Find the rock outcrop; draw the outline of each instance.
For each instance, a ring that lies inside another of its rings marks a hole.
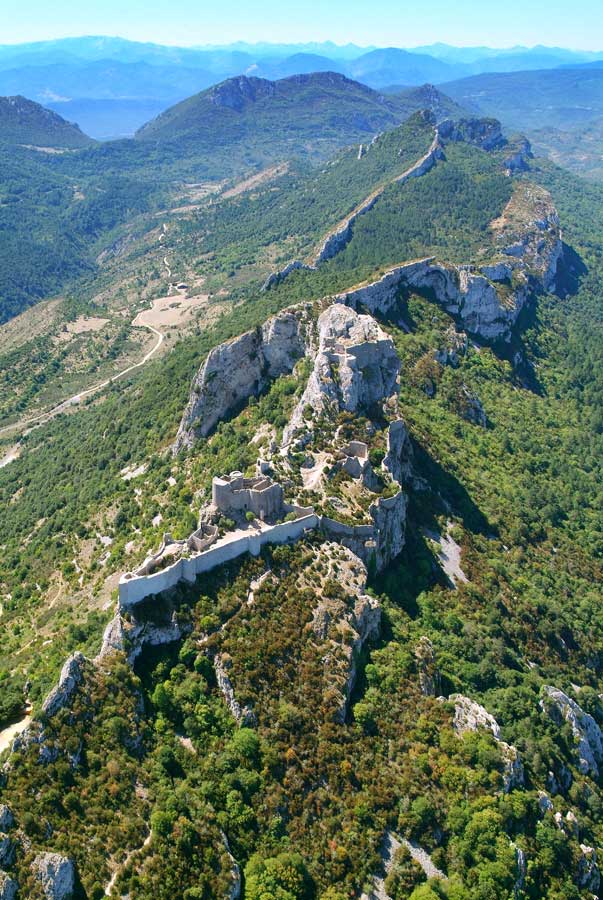
[[[14,826],[15,822],[12,812],[8,806],[4,804],[0,804],[0,832],[7,832]]]
[[[592,894],[597,894],[599,890],[601,882],[600,872],[597,862],[597,854],[595,848],[580,843],[581,856],[576,873],[576,882],[579,887],[588,891]]]
[[[310,325],[309,308],[301,305],[292,310],[286,310],[266,321],[263,326],[217,346],[209,354],[193,381],[189,402],[183,416],[174,446],[174,453],[192,445],[196,438],[208,435],[220,421],[236,410],[243,401],[260,392],[276,377],[291,372],[295,364],[306,352],[307,330]]]
[[[40,883],[47,900],[72,900],[75,886],[75,867],[73,861],[57,853],[46,852],[37,855],[32,864],[32,869],[37,879]]]
[[[13,864],[16,854],[16,846],[14,841],[10,837],[5,834],[0,834],[0,867],[7,868]]]
[[[587,713],[573,700],[562,691],[552,686],[545,686],[540,704],[541,709],[546,713],[559,725],[566,721],[570,726],[576,743],[575,752],[578,767],[582,773],[598,777],[600,766],[603,762],[603,734],[599,726],[591,715]]]
[[[338,295],[335,300],[358,309],[386,314],[395,306],[403,289],[424,293],[437,302],[455,319],[462,329],[484,340],[510,342],[513,329],[521,312],[528,302],[534,290],[552,288],[562,249],[559,235],[554,240],[541,243],[538,257],[526,248],[526,259],[518,257],[515,265],[484,266],[480,272],[472,266],[454,266],[436,262],[431,258],[410,262],[392,269],[375,282]],[[508,289],[503,297],[498,295],[496,283],[501,280],[503,271],[507,272],[510,280],[515,276],[516,284]],[[498,276],[495,283],[491,275]]]
[[[491,731],[500,749],[503,762],[503,786],[505,793],[524,785],[524,770],[520,755],[516,748],[501,740],[500,728],[495,718],[480,704],[461,694],[452,694],[448,699],[455,704],[453,725],[457,734],[461,735],[469,731],[477,731],[482,728]]]
[[[227,673],[229,663],[227,659],[216,655],[213,661],[217,684],[221,691],[228,707],[233,717],[239,726],[244,727],[253,727],[256,723],[256,718],[252,709],[248,707],[242,707],[236,699],[232,683]]]
[[[433,645],[428,637],[422,636],[415,647],[414,654],[418,670],[421,693],[425,696],[439,696],[441,692],[441,677],[438,669]]]
[[[16,900],[18,889],[18,884],[6,872],[0,871],[0,900]]]
[[[95,661],[102,661],[105,657],[113,652],[125,652],[128,662],[132,664],[140,654],[145,646],[160,646],[183,639],[185,631],[174,617],[162,622],[138,622],[134,619],[127,623],[119,612],[108,624],[104,633],[101,649]]]
[[[402,485],[411,477],[413,458],[413,451],[409,433],[405,423],[400,419],[391,423],[388,429],[387,442],[387,453],[383,460],[383,467],[389,471],[395,481]]]
[[[73,695],[83,680],[86,660],[82,652],[77,652],[69,657],[63,666],[58,684],[49,694],[42,705],[42,709],[46,716],[50,718],[69,703]]]
[[[493,235],[495,246],[501,254],[509,259],[511,272],[516,276],[521,273],[534,284],[540,284],[546,291],[554,289],[557,270],[563,249],[559,216],[548,191],[530,182],[518,182],[515,187],[513,194],[501,216],[492,222],[490,227]]]
[[[353,309],[340,303],[333,303],[318,318],[318,349],[306,388],[285,430],[283,442],[288,444],[298,430],[307,430],[306,420],[308,415],[314,419],[322,414],[335,415],[343,410],[351,412],[366,411],[374,404],[388,398],[397,391],[400,362],[392,340],[371,316],[360,314]]]
[[[327,544],[322,548],[321,557],[328,563],[331,574],[343,588],[344,595],[336,597],[322,597],[313,611],[313,619],[310,627],[316,639],[327,646],[323,656],[326,688],[324,692],[336,697],[334,716],[335,722],[344,723],[347,714],[349,701],[356,682],[358,661],[363,649],[367,643],[378,636],[381,623],[381,607],[377,600],[366,593],[367,570],[359,558],[349,549],[344,550],[340,546]]]
[[[440,122],[438,127],[441,140],[445,142],[461,142],[468,143],[488,152],[505,146],[506,140],[502,133],[500,121],[492,118],[472,118],[448,119]]]

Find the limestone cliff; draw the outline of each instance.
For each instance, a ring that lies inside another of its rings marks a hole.
[[[359,314],[338,302],[327,308],[318,319],[318,350],[314,359],[314,367],[304,392],[284,433],[283,443],[288,444],[299,429],[306,430],[305,419],[307,409],[313,418],[323,414],[331,415],[343,410],[354,412],[367,409],[372,405],[390,397],[397,389],[400,362],[392,340],[371,316]]]
[[[174,447],[175,453],[184,448],[191,446],[196,438],[206,436],[223,419],[233,412],[241,402],[264,389],[271,379],[291,371],[299,358],[306,352],[307,330],[310,326],[309,308],[301,304],[293,310],[285,310],[267,321],[263,326],[217,346],[211,352],[193,380],[189,402],[183,416]]]
[[[599,776],[600,767],[603,763],[603,733],[593,717],[582,709],[579,704],[562,691],[552,686],[545,686],[540,704],[541,709],[546,713],[560,726],[565,720],[571,728],[575,742],[575,754],[578,767],[583,774],[589,774],[595,778]]]
[[[326,543],[321,549],[321,562],[329,567],[329,576],[336,579],[342,590],[338,597],[322,597],[314,609],[311,630],[315,639],[324,644],[323,661],[325,676],[325,691],[335,698],[334,720],[341,723],[346,719],[349,700],[356,682],[358,661],[365,645],[380,634],[381,610],[378,600],[366,594],[367,569],[352,551],[341,548],[338,544]]]

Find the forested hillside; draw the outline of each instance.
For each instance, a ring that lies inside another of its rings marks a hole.
[[[176,272],[202,280],[210,295],[207,317],[169,352],[21,438],[18,458],[0,469],[2,619],[0,725],[19,715],[25,695],[34,707],[33,723],[8,749],[0,795],[2,875],[33,900],[41,900],[51,852],[72,875],[74,896],[167,900],[242,896],[246,900],[335,900],[379,895],[398,900],[588,900],[599,891],[603,754],[601,571],[603,448],[603,189],[529,154],[525,145],[503,138],[492,121],[463,120],[439,134],[433,114],[419,114],[378,138],[339,152],[316,167],[298,159],[238,191],[230,185],[178,207],[155,242]],[[250,510],[239,516],[210,511],[212,477],[235,471],[254,476],[259,457],[293,505],[276,524],[289,523],[295,506],[314,509],[321,522],[299,540],[240,557],[128,609],[115,605],[119,576],[148,561],[166,531],[183,542],[202,521],[224,535],[261,527]],[[153,213],[171,162],[167,154],[154,195],[125,174],[114,196],[128,198],[117,211],[105,186],[97,200],[70,200],[69,227],[79,240]],[[72,186],[63,161],[50,167],[32,165],[24,186],[14,174],[16,196],[42,176],[63,205]],[[367,197],[373,197],[329,259],[315,257],[327,235]],[[76,154],[79,173],[133,150],[117,147]],[[143,241],[132,246],[142,283],[151,252]],[[406,181],[395,181],[433,147],[438,151]],[[267,286],[266,275],[293,260],[301,265]],[[372,541],[358,544],[353,528],[373,524]],[[67,655],[75,652],[56,691],[44,702]],[[178,428],[189,428],[190,445],[174,453]],[[217,415],[218,425],[204,430],[199,408]],[[425,257],[428,261],[400,276],[396,267]],[[184,152],[173,171],[193,165]]]

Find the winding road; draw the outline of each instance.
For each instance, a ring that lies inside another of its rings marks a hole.
[[[84,398],[96,393],[109,385],[148,363],[160,348],[165,338],[164,334],[156,328],[144,321],[145,311],[141,311],[132,322],[132,326],[145,328],[151,331],[157,337],[157,341],[139,362],[130,365],[104,381],[70,397],[48,410],[40,414],[0,428],[0,435],[14,433],[21,431],[25,434],[32,429],[48,421],[69,408],[80,404]],[[19,455],[13,447],[9,458],[5,457],[6,465]]]

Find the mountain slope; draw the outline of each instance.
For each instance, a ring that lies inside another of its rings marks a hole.
[[[440,86],[443,91],[466,108],[499,118],[507,126],[518,129],[533,129],[547,127],[565,128],[582,126],[603,115],[603,69],[597,64],[583,66],[526,72],[486,74],[446,83]]]
[[[327,72],[294,76],[273,82],[263,79],[243,77],[228,80],[169,109],[136,133],[136,140],[165,143],[186,140],[205,146],[225,145],[253,137],[254,141],[277,144],[283,140],[295,153],[295,143],[301,147],[314,138],[319,146],[334,140],[343,143],[392,127],[399,120],[396,102],[382,97],[367,87],[351,81],[340,74]]]
[[[59,115],[21,96],[0,97],[0,142],[9,144],[30,145],[52,148],[71,149],[89,146],[94,142],[80,130],[78,126],[66,121]]]
[[[418,85],[427,82],[442,82],[450,79],[455,70],[453,66],[426,55],[393,48],[386,48],[372,51],[358,58],[348,65],[348,75],[377,89],[392,84]]]
[[[132,385],[114,385],[104,400],[29,437],[23,457],[0,472],[2,529],[9,536],[1,569],[7,592],[3,667],[32,669],[32,698],[39,704],[62,655],[79,647],[92,656],[100,647],[101,608],[116,583],[112,576],[140,565],[168,527],[183,539],[196,524],[199,507],[209,517],[212,476],[237,469],[251,476],[259,455],[292,497],[314,505],[336,537],[318,529],[289,544],[240,557],[140,604],[109,629],[97,660],[73,656],[59,685],[9,757],[0,796],[10,849],[6,872],[32,900],[44,896],[38,873],[48,852],[77,874],[88,896],[129,894],[139,900],[224,896],[239,889],[244,871],[246,900],[275,895],[291,900],[338,900],[370,890],[384,835],[407,848],[391,859],[384,888],[390,898],[585,900],[598,890],[602,744],[600,579],[601,365],[601,192],[547,165],[510,179],[500,155],[460,141],[417,186],[438,175],[429,215],[417,221],[403,189],[387,210],[426,244],[432,220],[453,247],[462,221],[470,258],[489,232],[481,214],[496,215],[511,261],[520,242],[531,255],[542,233],[532,202],[550,188],[575,254],[585,254],[586,271],[568,249],[565,276],[582,279],[563,300],[541,292],[532,298],[538,315],[521,323],[525,353],[539,381],[530,383],[477,336],[469,342],[454,309],[428,288],[385,293],[379,282],[336,297],[310,286],[300,301],[308,338],[304,356],[284,352],[295,339],[291,309],[265,321],[292,300],[286,291],[250,292],[228,316],[179,347]],[[205,372],[190,399],[227,401],[206,358],[232,359],[218,375],[246,388],[250,403],[234,403],[212,433],[199,435],[186,459],[167,455],[194,372]],[[44,635],[20,632],[43,596],[57,596],[48,575],[59,562],[68,585],[66,606],[47,608]],[[372,507],[379,501],[399,527],[366,541]],[[65,629],[67,612],[96,598],[98,612]],[[381,568],[380,550],[398,550],[403,536],[407,543],[391,565]],[[518,210],[534,241],[525,246],[515,231]],[[491,270],[504,307],[510,279]],[[519,197],[519,210],[506,207],[502,184]],[[123,469],[147,464],[134,480],[123,480]],[[237,527],[262,532],[238,512]],[[236,525],[224,515],[216,519],[224,534]],[[396,493],[391,470],[405,487]],[[461,281],[477,275],[463,266]]]

